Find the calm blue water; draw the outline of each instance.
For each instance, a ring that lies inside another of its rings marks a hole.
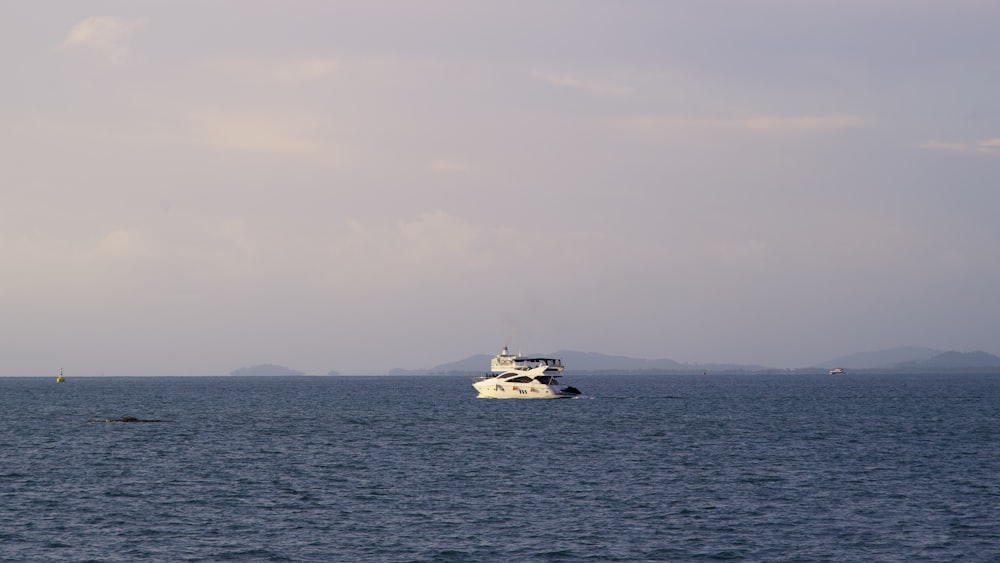
[[[1000,376],[708,376],[690,377],[567,376],[587,397],[554,401],[476,400],[468,379],[457,377],[219,378],[78,378],[56,385],[53,379],[0,379],[0,559],[21,561],[254,560],[291,561],[654,561],[719,560],[1000,561]],[[125,415],[171,421],[145,424],[86,423]]]

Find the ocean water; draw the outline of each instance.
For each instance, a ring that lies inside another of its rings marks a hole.
[[[1000,375],[848,376],[566,376],[585,396],[555,401],[477,400],[467,377],[137,378],[0,379],[0,559],[7,561],[653,561],[730,560],[775,561],[1000,561]],[[123,416],[165,420],[153,423],[87,422]]]

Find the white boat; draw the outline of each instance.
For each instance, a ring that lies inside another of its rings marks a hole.
[[[842,368],[836,368],[829,370],[829,375],[842,375],[846,373]]]
[[[510,354],[506,345],[501,352],[491,360],[490,374],[476,380],[472,385],[479,393],[478,398],[548,399],[569,398],[580,395],[580,391],[573,387],[560,384],[558,378],[564,369],[560,359],[541,357],[528,357]]]

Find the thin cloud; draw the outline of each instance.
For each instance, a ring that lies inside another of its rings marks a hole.
[[[954,152],[996,153],[1000,153],[1000,138],[991,138],[972,142],[962,143],[933,141],[935,140],[927,141],[919,145],[920,148],[927,150]]]
[[[597,82],[584,79],[569,75],[538,71],[531,71],[531,76],[548,84],[554,86],[579,90],[598,95],[609,96],[621,96],[628,95],[634,91],[631,87],[623,85]]]
[[[210,69],[241,78],[259,81],[283,83],[298,82],[325,78],[337,72],[342,67],[340,62],[332,57],[313,57],[278,59],[254,59],[246,58],[218,60],[207,63]]]
[[[57,47],[61,49],[87,49],[115,64],[123,64],[132,58],[130,43],[135,32],[149,22],[148,18],[142,18],[131,20],[107,16],[93,16],[76,23],[64,39]]]
[[[235,151],[296,155],[315,157],[329,157],[333,151],[332,147],[309,136],[309,128],[296,120],[255,117],[234,117],[215,115],[209,115],[202,118],[199,123],[200,132],[203,143],[214,148]]]
[[[652,114],[626,117],[615,119],[611,122],[616,128],[633,133],[656,134],[678,132],[707,131],[731,131],[770,134],[799,134],[832,132],[864,126],[866,122],[862,117],[853,114],[796,116],[761,116],[730,118],[696,117],[672,115]]]
[[[440,210],[421,214],[418,218],[398,223],[396,227],[402,246],[402,257],[407,263],[428,266],[434,269],[441,268],[441,264],[452,263],[461,264],[463,269],[470,269],[485,266],[484,260],[476,257],[476,244],[481,237],[480,228],[446,212]]]
[[[315,279],[320,285],[360,287],[370,288],[379,284],[395,285],[416,279],[436,279],[465,274],[480,274],[489,270],[494,261],[493,255],[483,248],[484,239],[490,234],[480,226],[444,211],[438,210],[386,223],[372,221],[348,220],[341,233],[330,238],[326,255],[328,260],[318,262],[320,270],[324,263],[329,271],[317,272]],[[364,264],[350,276],[343,275],[345,265],[350,266]],[[378,256],[379,260],[371,261],[371,256]]]
[[[979,150],[985,152],[996,152],[1000,151],[1000,138],[993,138],[985,140],[979,141],[975,144]]]
[[[854,115],[822,115],[818,116],[807,116],[779,117],[771,116],[755,117],[739,120],[736,125],[750,131],[770,133],[800,133],[837,131],[859,127],[865,124],[864,118]]]
[[[955,151],[957,152],[966,151],[973,147],[972,145],[960,143],[954,143],[935,141],[928,141],[920,144],[920,148],[927,150],[944,151]]]
[[[149,255],[149,251],[141,233],[135,230],[121,229],[109,233],[102,238],[97,246],[93,251],[93,255],[114,260],[131,260],[144,257]]]

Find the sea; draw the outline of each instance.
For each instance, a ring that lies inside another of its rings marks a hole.
[[[470,376],[292,377],[70,377],[58,385],[53,378],[0,378],[0,561],[631,561],[1000,561],[1000,375],[848,375],[566,375],[563,380],[584,392],[579,398],[544,401],[476,399]],[[123,416],[159,422],[106,422]]]

